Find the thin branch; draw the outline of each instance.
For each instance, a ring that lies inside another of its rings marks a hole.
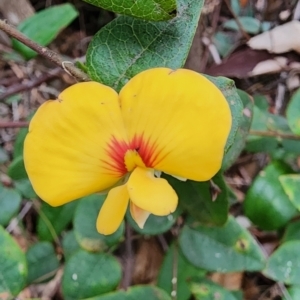
[[[247,41],[251,38],[250,37],[246,31],[244,30],[243,26],[240,21],[238,16],[237,16],[232,8],[230,2],[229,4],[229,0],[225,0],[225,3],[228,9],[232,15],[236,22],[238,27],[239,27],[239,29],[244,37]]]
[[[18,128],[27,127],[29,126],[29,122],[23,121],[7,121],[5,122],[0,122],[0,129],[7,128]]]
[[[25,216],[29,211],[31,208],[34,202],[28,201],[22,209],[16,218],[12,219],[12,220],[7,227],[6,230],[10,233],[15,229],[18,224]]]
[[[130,286],[132,281],[133,267],[133,262],[134,258],[132,246],[132,230],[129,225],[130,224],[126,224],[126,230],[125,249],[125,260],[124,273],[124,277],[122,286],[126,291],[129,286]]]
[[[59,68],[55,68],[47,73],[42,75],[39,77],[32,80],[27,83],[25,83],[14,85],[7,89],[4,93],[0,95],[0,101],[10,96],[18,93],[24,91],[29,90],[40,85],[45,82],[60,75],[63,71]]]
[[[16,39],[35,51],[42,56],[48,59],[52,62],[58,66],[62,68],[68,73],[80,81],[88,81],[90,80],[87,74],[82,71],[73,65],[73,63],[69,63],[61,58],[58,54],[46,47],[44,47],[31,40],[24,35],[15,28],[7,23],[5,20],[0,20],[0,29],[7,33],[10,36]]]
[[[299,141],[300,140],[300,136],[292,134],[290,134],[282,133],[274,131],[264,131],[250,130],[249,134],[252,135],[268,137],[272,137],[284,139],[297,140]]]

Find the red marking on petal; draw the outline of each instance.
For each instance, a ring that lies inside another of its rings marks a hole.
[[[138,152],[144,163],[148,168],[153,168],[155,160],[157,156],[157,154],[155,154],[157,147],[155,143],[149,141],[151,140],[149,139],[146,140],[143,136],[144,135],[138,135],[140,136],[135,135],[130,144],[130,149],[136,150]]]
[[[108,161],[102,161],[107,165],[107,169],[122,176],[126,174],[127,170],[124,161],[125,154],[128,149],[129,149],[128,144],[124,141],[119,141],[114,137],[113,136],[106,150],[107,154],[111,157],[111,161],[107,162]]]
[[[128,171],[126,168],[124,160],[125,155],[128,150],[133,150],[137,151],[144,163],[146,167],[150,168],[154,167],[155,160],[157,159],[158,153],[155,152],[157,148],[156,143],[150,142],[150,138],[146,140],[142,135],[136,136],[132,140],[129,145],[124,141],[119,141],[113,136],[111,140],[107,147],[106,151],[111,159],[110,161],[101,161],[106,165],[103,167],[113,174],[117,174],[117,176],[121,176],[125,175]]]

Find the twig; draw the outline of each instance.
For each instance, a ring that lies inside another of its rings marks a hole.
[[[239,27],[239,29],[244,37],[247,41],[251,38],[250,37],[246,31],[244,30],[243,26],[240,21],[238,17],[233,10],[228,0],[225,0],[226,5],[228,9],[232,15],[236,22],[238,27]]]
[[[10,234],[13,231],[20,221],[21,220],[22,220],[29,211],[31,208],[33,204],[31,201],[28,201],[20,212],[17,217],[12,220],[7,227],[6,229]]]
[[[220,2],[215,8],[213,12],[211,24],[211,32],[214,34],[216,31],[220,15],[221,7],[221,0]],[[203,72],[204,72],[207,66],[209,55],[208,47],[204,47],[204,52],[201,59],[200,71]],[[210,35],[210,39],[212,38]]]
[[[29,122],[23,121],[8,121],[6,122],[0,122],[0,129],[7,128],[16,128],[27,127],[29,126]]]
[[[8,24],[5,20],[0,20],[0,28],[10,36],[16,39],[35,51],[42,56],[48,59],[55,64],[60,67],[67,71],[70,74],[80,81],[88,81],[90,80],[87,74],[86,74],[72,64],[64,64],[63,60],[58,54],[46,47],[43,47],[28,38],[12,26]]]
[[[56,232],[56,231],[51,222],[44,212],[40,208],[37,200],[32,200],[33,206],[33,207],[39,215],[45,224],[54,240],[58,246],[62,247],[61,243]]]
[[[132,230],[129,225],[130,224],[126,224],[126,231],[125,248],[126,254],[125,258],[124,277],[122,286],[125,290],[131,285],[133,270],[133,258],[132,239]]]
[[[44,74],[39,77],[32,80],[27,83],[20,84],[14,85],[8,89],[2,94],[0,96],[0,101],[10,96],[18,93],[24,91],[29,90],[55,77],[59,76],[62,72],[63,71],[59,68],[55,68],[55,69],[51,71],[48,73]]]
[[[271,131],[264,131],[250,130],[249,133],[251,135],[261,136],[268,137],[272,137],[284,139],[296,140],[300,140],[300,136],[292,134],[280,133],[281,132]]]

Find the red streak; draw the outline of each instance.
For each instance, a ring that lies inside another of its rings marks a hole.
[[[105,164],[107,169],[121,176],[125,175],[128,171],[126,168],[124,160],[125,155],[128,150],[134,150],[138,152],[144,163],[148,168],[152,168],[157,155],[155,155],[156,146],[155,143],[151,143],[149,139],[146,141],[142,134],[139,136],[135,136],[129,144],[124,141],[120,141],[113,137],[108,145],[107,150],[107,154],[111,157],[112,161],[109,162],[103,161]]]

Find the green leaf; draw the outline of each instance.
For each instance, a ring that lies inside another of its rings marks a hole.
[[[25,35],[32,40],[43,46],[47,45],[54,40],[61,30],[67,26],[76,18],[78,14],[76,10],[73,5],[69,4],[65,4],[61,5],[52,6],[41,11],[28,18],[19,24],[18,29]],[[13,48],[23,55],[25,59],[30,59],[36,56],[37,53],[20,42],[16,40],[13,40]]]
[[[290,223],[287,225],[283,236],[281,242],[282,243],[289,241],[296,240],[300,240],[300,222],[299,220],[291,223]]]
[[[227,188],[221,173],[218,173],[212,180],[214,184],[218,189],[216,199],[212,200],[212,186],[210,181],[203,182],[199,182],[188,180],[184,182],[180,181],[169,175],[163,174],[163,177],[167,179],[176,192],[179,198],[179,203],[195,220],[205,224],[216,225],[222,226],[226,222],[228,215],[228,199]]]
[[[99,251],[103,251],[112,246],[116,245],[123,239],[124,229],[124,221],[121,225],[117,231],[111,235],[103,235],[98,233],[96,229],[96,221],[100,210],[105,200],[106,195],[93,195],[81,199],[76,209],[73,222],[74,226],[74,230],[76,238],[81,247],[89,251],[95,252]]]
[[[282,282],[289,285],[294,285],[292,284],[299,285],[300,283],[300,258],[299,253],[300,245],[300,241],[290,241],[281,245],[268,259],[266,268],[263,273],[266,276],[276,281]]]
[[[268,111],[269,107],[269,103],[268,98],[264,95],[260,94],[257,94],[253,95],[253,97],[255,106],[261,110],[262,111],[266,111],[264,112]]]
[[[284,297],[283,300],[299,300],[300,298],[300,286],[292,286],[287,289],[288,295],[290,297]]]
[[[176,283],[174,283],[177,299],[184,300],[190,299],[191,293],[188,284],[193,277],[201,277],[205,276],[206,271],[201,269],[197,268],[188,262],[181,252],[179,248],[173,244],[169,249],[164,258],[158,277],[158,281],[157,286],[165,290],[170,296],[174,289],[172,281],[173,277],[177,278]]]
[[[279,133],[292,134],[286,118],[282,116],[272,114],[267,111],[265,106],[265,102],[260,101],[260,108],[255,105],[253,112],[253,119],[251,127],[251,130],[258,131],[269,132],[267,131],[275,132]],[[297,141],[288,139],[284,139],[273,137],[267,137],[256,135],[248,135],[247,141],[246,150],[253,152],[267,152],[273,154],[275,153],[273,152],[281,147],[285,150],[284,151],[293,153],[300,154],[300,141]]]
[[[253,112],[253,101],[251,97],[245,92],[241,90],[237,90],[241,100],[243,104],[243,114],[240,120],[239,125],[237,132],[235,136],[234,145],[228,150],[223,159],[222,169],[225,170],[229,168],[236,160],[245,147],[246,141],[250,128],[252,120]]]
[[[26,198],[29,199],[36,198],[38,197],[33,189],[33,188],[29,179],[21,179],[17,180],[14,180],[14,185],[17,191],[21,194]]]
[[[23,156],[24,141],[28,132],[28,128],[21,128],[18,133],[17,132],[16,139],[14,144],[14,148],[13,157],[14,159],[18,157]]]
[[[140,228],[133,219],[130,213],[130,210],[127,210],[126,217],[128,223],[132,226],[134,230],[141,234],[148,235],[156,235],[161,234],[167,231],[173,226],[181,212],[181,210],[178,206],[174,213],[172,213],[167,216],[156,216],[152,214],[149,216],[145,224],[143,229]]]
[[[55,274],[59,267],[59,262],[56,255],[54,248],[52,244],[48,242],[38,242],[29,248],[26,254],[27,261],[28,267],[28,273],[27,284],[43,282],[52,278]]]
[[[57,207],[53,207],[44,202],[42,204],[39,214],[38,222],[37,226],[37,230],[40,240],[49,241],[53,241],[71,222],[73,218],[74,213],[78,203],[78,201],[76,201]]]
[[[251,34],[258,34],[261,29],[261,24],[259,20],[258,19],[246,16],[241,16],[243,17],[238,17],[238,19],[244,31],[245,31]],[[223,23],[223,27],[226,29],[237,31],[240,31],[240,28],[236,20],[232,19]]]
[[[66,232],[63,236],[62,242],[63,252],[65,259],[68,260],[71,256],[73,254],[78,250],[80,249],[80,246],[76,239],[74,231],[72,230],[73,231]]]
[[[202,279],[196,282],[191,282],[190,286],[191,292],[196,300],[218,300],[216,299],[225,300],[237,300],[237,298],[229,291],[217,284],[207,279]]]
[[[235,84],[233,80],[223,77],[215,77],[203,75],[213,83],[220,89],[227,101],[229,105],[231,111],[232,119],[232,124],[231,129],[225,148],[226,153],[230,147],[234,144],[237,132],[243,112],[243,104],[235,86]]]
[[[245,215],[256,225],[265,230],[272,230],[277,229],[285,225],[291,218],[295,216],[297,212],[295,208],[284,191],[279,180],[279,176],[285,174],[290,173],[291,169],[286,165],[280,162],[273,162],[266,167],[255,179],[248,191],[245,198],[244,207]]]
[[[169,21],[157,22],[148,22],[125,16],[120,16],[101,29],[93,38],[89,45],[86,58],[90,77],[94,80],[101,82],[119,91],[124,84],[135,75],[144,70],[155,67],[168,67],[174,69],[179,68],[183,66],[187,56],[197,27],[200,14],[203,4],[203,0],[196,1],[192,0],[178,0],[178,4],[177,16],[173,19]]]
[[[146,285],[142,285],[140,286],[136,286],[128,288],[126,292],[124,291],[119,291],[106,294],[102,296],[90,298],[85,300],[136,300],[140,299],[147,300],[171,300],[170,296],[164,291],[154,286]]]
[[[247,230],[237,223],[233,217],[230,217],[227,223],[222,227],[209,227],[202,225],[196,225],[192,227],[185,226],[181,232],[179,239],[181,249],[186,258],[194,265],[205,270],[221,272],[248,271],[256,271],[264,268],[265,260],[264,256],[258,245],[251,235]]]
[[[293,133],[300,135],[300,89],[298,89],[293,95],[288,105],[286,112],[287,120],[290,127]]]
[[[66,263],[62,281],[62,291],[66,300],[87,298],[103,294],[113,290],[117,287],[121,279],[122,272],[121,267],[116,258],[111,255],[102,253],[94,254],[96,253],[90,253],[83,250],[80,250],[73,254]]]
[[[232,9],[236,15],[240,15],[241,9],[240,5],[240,1],[238,0],[230,0],[230,5]]]
[[[12,218],[17,214],[20,208],[21,202],[22,201],[21,197],[19,193],[12,189],[10,189],[0,186],[0,208],[1,206],[0,213],[0,225],[5,226],[7,226]]]
[[[299,198],[300,192],[300,175],[298,174],[290,174],[288,175],[283,175],[279,177],[279,180],[286,194],[290,200],[293,205],[300,211],[300,196]]]
[[[13,180],[17,180],[24,179],[28,178],[27,172],[26,172],[24,164],[23,156],[18,156],[20,157],[15,158],[9,166],[8,169],[7,173]]]
[[[115,12],[115,13],[127,15],[144,19],[144,20],[157,21],[167,20],[174,17],[176,13],[176,0],[126,0],[128,1],[120,0],[83,0],[86,2],[99,7]]]
[[[233,50],[235,46],[234,39],[232,33],[228,32],[218,31],[213,36],[213,42],[221,56],[224,57],[225,57]]]
[[[27,268],[26,259],[24,254],[21,250],[17,244],[4,228],[0,225],[0,295],[4,295],[6,299],[10,299],[19,294],[24,287],[26,282],[27,274]]]
[[[278,141],[273,137],[264,137],[253,135],[249,135],[247,139],[247,143],[246,148],[248,151],[257,152],[270,152],[277,148],[278,144]],[[269,124],[272,119],[272,115],[266,111],[259,108],[255,105],[253,109],[253,118],[251,128],[251,130],[260,131],[269,131]]]

